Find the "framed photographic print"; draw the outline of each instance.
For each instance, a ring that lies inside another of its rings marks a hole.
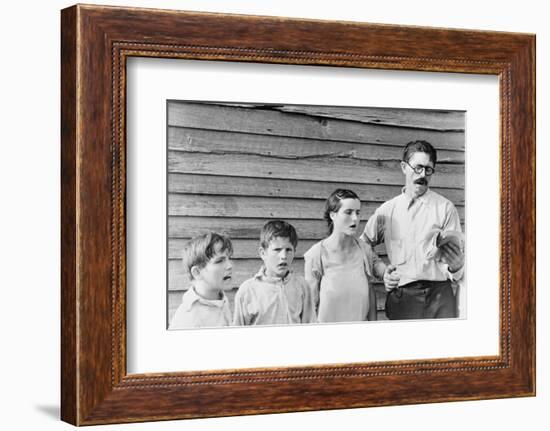
[[[62,419],[77,425],[359,407],[535,395],[535,246],[534,35],[77,5],[62,11]]]

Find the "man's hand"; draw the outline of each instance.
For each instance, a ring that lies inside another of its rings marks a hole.
[[[398,287],[398,283],[400,279],[399,275],[396,271],[396,267],[393,265],[388,265],[385,270],[383,278],[384,283],[386,292],[389,292],[394,289]]]
[[[448,264],[448,268],[451,273],[453,273],[461,269],[464,265],[464,255],[459,247],[455,243],[449,242],[440,247],[441,252],[443,260]]]

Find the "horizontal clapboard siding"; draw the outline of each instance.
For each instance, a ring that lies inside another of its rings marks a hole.
[[[258,257],[259,239],[232,239],[233,253],[233,259],[257,259]],[[188,239],[189,238],[170,238],[168,250],[169,252],[169,259],[177,259],[181,258],[181,251],[183,246]],[[317,242],[317,240],[307,240],[301,239],[298,244],[295,255],[295,258],[299,257],[303,257],[303,255],[311,246]]]
[[[289,106],[273,106],[271,109],[283,112],[290,112],[319,117],[325,117],[359,122],[377,125],[392,126],[421,129],[426,130],[433,130],[441,132],[460,132],[464,131],[464,122],[462,116],[457,115],[457,111],[439,110],[435,111],[431,110],[386,108],[370,108],[344,107],[287,105]]]
[[[326,223],[321,219],[325,200],[335,188],[350,188],[361,197],[361,228],[379,205],[401,193],[404,178],[400,168],[401,150],[406,142],[418,139],[429,140],[438,150],[437,172],[431,183],[432,188],[452,201],[456,206],[462,220],[465,212],[464,189],[464,113],[455,111],[280,105],[181,102],[171,101],[168,105],[168,277],[169,319],[173,314],[190,283],[181,262],[181,247],[188,239],[208,231],[218,231],[231,237],[234,247],[232,289],[227,292],[231,304],[237,287],[246,279],[254,275],[261,265],[258,255],[259,233],[262,226],[268,219],[283,218],[295,226],[300,239],[293,267],[296,274],[303,274],[303,255],[309,247],[326,236]],[[382,283],[376,283],[378,309],[383,313],[385,293]],[[387,261],[383,245],[376,248],[383,259]]]
[[[232,259],[258,259],[259,253],[259,239],[236,239],[232,239],[233,252]],[[170,238],[168,250],[169,252],[169,259],[181,259],[181,252],[183,245],[190,239],[186,238]],[[297,246],[294,258],[302,258],[309,248],[315,244],[318,240],[314,240],[300,239]],[[386,256],[386,251],[384,243],[383,243],[376,246],[374,249],[380,257]]]
[[[175,217],[169,217],[169,238],[190,238],[211,231],[219,232],[228,236],[234,239],[245,238],[259,240],[260,230],[267,219],[263,218],[249,218],[245,219],[216,217]],[[285,219],[295,227],[300,240],[311,239],[319,240],[326,237],[327,231],[326,221],[320,220],[290,219]],[[364,223],[361,223],[360,230],[364,227]],[[462,229],[465,230],[464,224]]]
[[[301,199],[305,196],[312,199],[320,199],[325,200],[334,190],[343,184],[338,182],[284,180],[243,177],[170,173],[168,177],[168,188],[171,193],[242,196],[258,196]],[[348,187],[355,191],[362,201],[382,203],[401,192],[403,185],[347,183]],[[459,188],[449,188],[431,187],[431,189],[451,200],[458,206],[464,206],[464,190]]]
[[[246,218],[250,217],[257,218],[271,218],[296,219],[301,217],[305,219],[314,219],[324,212],[324,201],[304,198],[300,199],[247,196],[210,196],[206,198],[200,195],[184,194],[174,194],[170,196],[168,207],[168,216],[208,216]],[[367,220],[381,204],[377,202],[362,202],[361,211],[361,220]],[[464,218],[464,207],[457,206],[459,217]]]
[[[281,159],[252,155],[191,153],[169,151],[169,172],[233,176],[240,177],[247,176],[261,178],[325,181],[350,183],[403,185],[403,175],[398,161],[383,161],[361,160],[346,158],[297,159],[293,160]],[[443,187],[452,188],[461,183],[461,179],[464,175],[463,165],[447,164],[438,164],[437,169],[439,175],[435,176],[432,181],[434,187]]]
[[[312,159],[331,158],[351,158],[361,160],[399,160],[401,146],[378,145],[309,139],[281,137],[282,136],[266,136],[244,133],[237,133],[185,128],[173,127],[168,130],[170,146],[168,150],[190,152],[208,152],[226,154],[245,154],[290,159],[308,158]],[[438,155],[439,162],[464,163],[464,151],[442,150]]]
[[[436,148],[458,150],[464,150],[464,135],[463,130],[444,131],[408,127],[384,126],[347,119],[319,117],[297,113],[286,113],[275,110],[269,109],[264,106],[257,108],[246,108],[196,103],[171,103],[168,113],[168,122],[169,126],[249,133],[271,136],[281,136],[332,141],[357,142],[370,144],[403,146],[407,141],[424,139],[432,143]]]

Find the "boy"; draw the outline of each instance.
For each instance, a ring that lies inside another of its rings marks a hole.
[[[259,272],[252,278],[245,281],[240,287],[235,297],[235,307],[233,321],[233,325],[267,325],[294,324],[315,322],[316,318],[312,300],[308,285],[303,277],[292,274],[290,267],[293,260],[298,240],[296,232],[293,226],[281,220],[275,220],[265,224],[261,230],[259,254],[263,261],[263,265]]]
[[[231,311],[229,303],[223,291],[230,281],[232,272],[231,256],[233,251],[231,242],[226,236],[212,232],[194,238],[187,242],[183,249],[183,264],[190,277],[192,285],[182,297],[182,302],[176,311],[170,323],[170,329],[229,326],[231,322]]]

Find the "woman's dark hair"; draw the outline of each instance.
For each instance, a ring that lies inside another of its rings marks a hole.
[[[329,236],[333,231],[333,223],[330,214],[339,210],[341,206],[341,201],[345,199],[356,199],[360,201],[358,195],[354,192],[350,190],[344,189],[336,189],[327,199],[325,203],[324,218],[328,224],[328,228]]]

